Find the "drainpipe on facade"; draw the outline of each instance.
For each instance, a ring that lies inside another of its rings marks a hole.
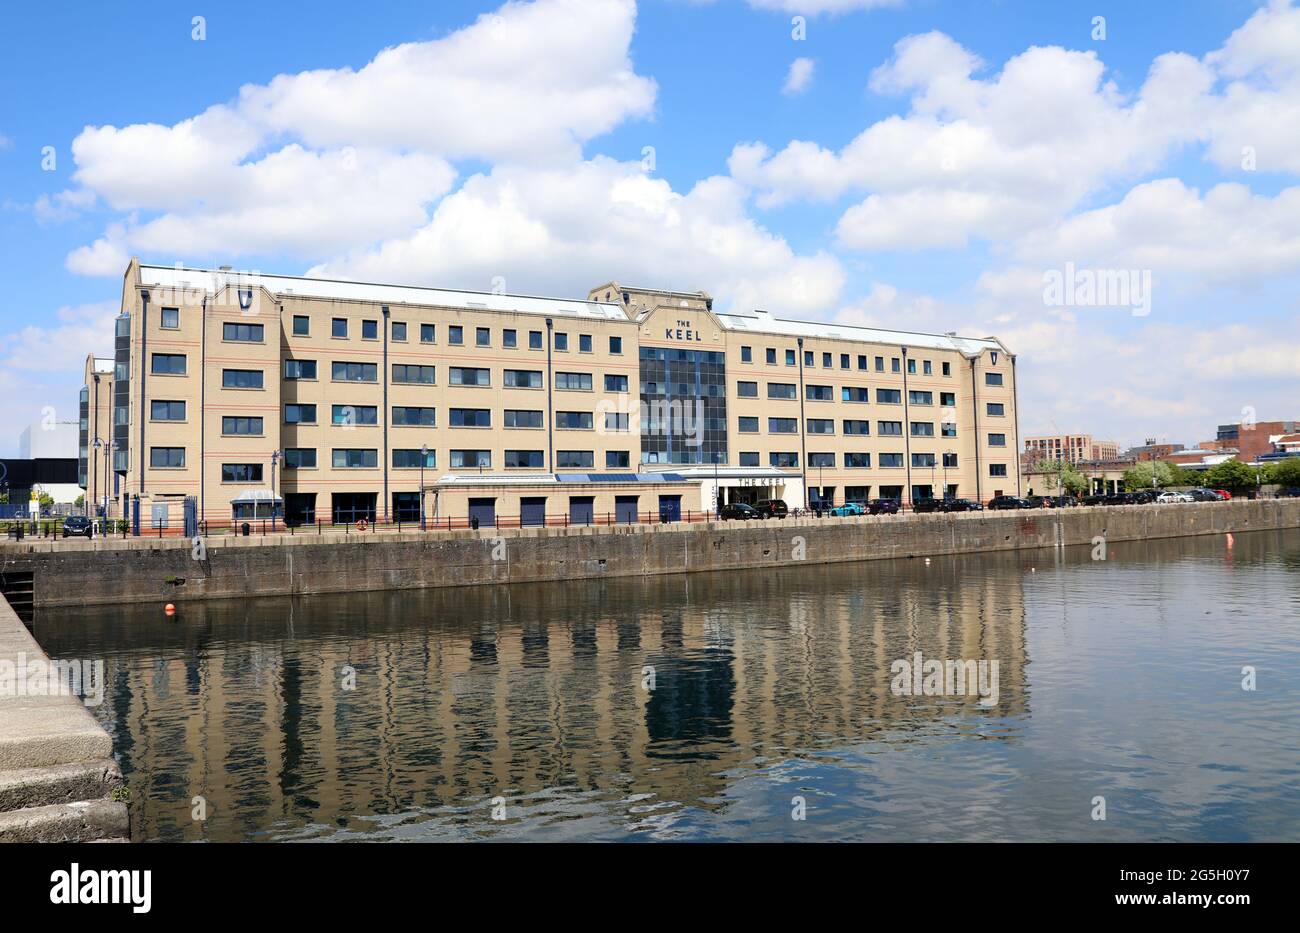
[[[205,521],[205,487],[206,465],[206,377],[207,297],[206,293],[201,302],[201,340],[200,363],[200,408],[199,471],[200,475],[199,486],[198,519],[200,523]]]
[[[977,501],[983,503],[982,492],[982,475],[980,467],[979,442],[978,395],[976,385],[976,371],[975,366],[977,358],[970,358],[972,393],[972,405],[974,421],[974,445],[976,476],[976,485]]]
[[[807,460],[804,415],[805,397],[804,378],[804,342],[803,337],[797,338],[799,375],[799,429],[801,445],[801,472],[805,498],[804,509],[810,508],[810,492],[807,475]],[[822,492],[819,488],[819,503]]]
[[[389,419],[390,415],[388,400],[389,366],[388,362],[389,324],[390,308],[384,304],[381,308],[383,330],[382,372],[381,379],[382,384],[383,454],[383,494],[384,498],[383,511],[385,523],[390,521],[389,503],[390,499],[389,486]]]
[[[912,486],[910,476],[910,412],[908,400],[908,351],[906,346],[900,348],[902,354],[903,386],[902,399],[904,406],[903,432],[905,440],[905,459],[906,477],[905,500],[909,505],[913,503]]]
[[[145,416],[146,394],[148,365],[147,344],[147,308],[149,300],[149,291],[142,288],[141,293],[142,304],[141,315],[141,368],[140,391],[140,416],[139,445],[140,449],[137,459],[140,478],[139,485],[139,494],[142,495],[144,491],[146,462],[145,433],[146,420]]]
[[[1016,358],[1011,354],[1007,354],[1011,367],[1011,378],[1012,382],[1014,415],[1013,422],[1015,459],[1013,464],[1017,473],[1017,496],[1021,496],[1021,475],[1019,449],[1018,414],[1018,392],[1016,384],[1015,362]],[[1058,482],[1057,494],[1061,493]]]
[[[553,382],[552,365],[553,330],[553,319],[549,317],[545,320],[546,328],[547,382],[547,424],[548,438],[547,467],[548,471],[555,475],[553,438],[553,405],[552,386]]]

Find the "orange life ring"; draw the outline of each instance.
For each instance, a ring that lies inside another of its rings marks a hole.
[[[358,531],[363,532],[368,529],[368,521],[364,518],[357,520],[355,527]]]

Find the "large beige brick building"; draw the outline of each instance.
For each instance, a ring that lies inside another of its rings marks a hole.
[[[149,526],[158,506],[177,524],[187,497],[200,518],[217,522],[278,514],[295,522],[417,519],[478,517],[481,522],[632,520],[713,510],[720,503],[782,497],[791,507],[881,498],[990,497],[1019,491],[1015,358],[999,341],[787,320],[765,311],[720,313],[708,295],[629,287],[610,282],[575,300],[145,265],[133,260],[126,271],[113,357],[87,359],[83,467],[88,500]]]

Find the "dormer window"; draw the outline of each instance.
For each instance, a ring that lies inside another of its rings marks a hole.
[[[991,351],[990,356],[991,365],[996,365],[998,361],[998,356],[997,351]]]

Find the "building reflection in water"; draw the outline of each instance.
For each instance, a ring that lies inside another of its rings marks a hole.
[[[472,837],[520,818],[546,823],[602,814],[605,824],[635,829],[648,815],[686,808],[723,809],[730,780],[776,761],[871,743],[907,743],[925,731],[1015,739],[1015,722],[1027,713],[1023,558],[1007,554],[971,558],[797,567],[782,570],[506,587],[396,592],[183,605],[176,621],[165,621],[154,606],[42,613],[36,634],[51,655],[107,658],[110,691],[95,713],[111,731],[131,790],[135,839],[301,838],[347,832]],[[899,697],[890,693],[891,663],[920,651],[928,659],[998,660],[1000,704],[987,711],[972,697]],[[490,800],[506,797],[507,822],[493,824]],[[195,796],[206,800],[208,820],[191,819]]]

